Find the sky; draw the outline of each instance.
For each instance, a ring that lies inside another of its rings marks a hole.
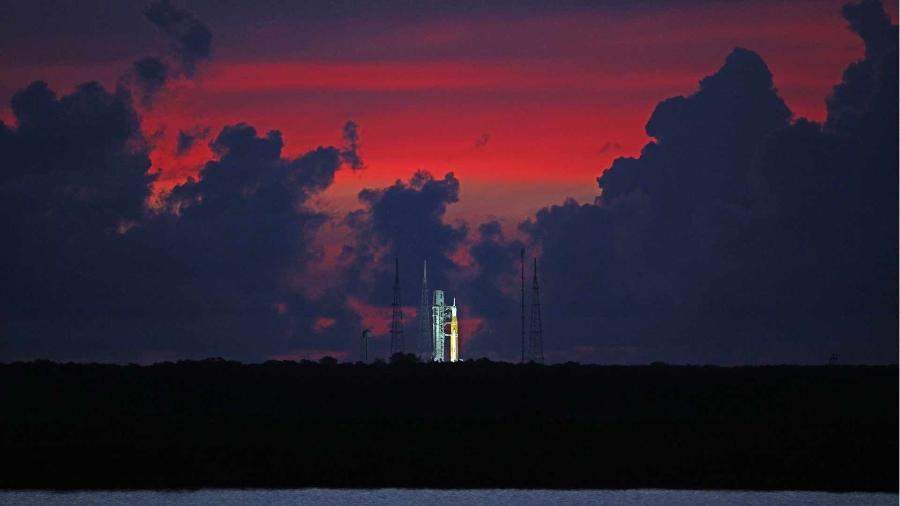
[[[244,120],[261,130],[278,129],[284,134],[286,152],[296,154],[325,143],[338,142],[342,123],[352,119],[362,127],[367,171],[342,176],[326,196],[339,208],[355,207],[356,193],[367,185],[384,185],[422,168],[441,174],[452,171],[467,182],[465,199],[453,208],[453,217],[481,219],[492,216],[515,221],[547,204],[570,197],[589,202],[597,192],[591,183],[617,156],[636,155],[648,139],[642,127],[659,98],[691,92],[700,77],[715,69],[733,47],[749,47],[763,56],[778,79],[776,85],[796,115],[818,120],[825,118],[824,99],[848,62],[862,55],[862,43],[845,29],[838,2],[684,2],[506,3],[487,7],[470,4],[350,2],[299,8],[279,1],[256,3],[184,2],[184,6],[210,27],[215,36],[214,56],[195,81],[175,88],[144,114],[147,134],[166,128],[151,154],[155,168],[164,171],[156,186],[167,188],[194,174],[210,154],[203,141],[189,157],[174,158],[178,129],[213,128]],[[76,7],[47,2],[11,2],[7,18],[19,21],[4,32],[0,94],[7,119],[11,94],[38,78],[63,92],[92,79],[112,87],[135,56],[160,48],[160,34],[142,17],[143,2],[83,2]]]
[[[515,277],[519,247],[548,260],[548,337],[547,359],[626,363],[654,360],[730,363],[816,362],[833,353],[858,361],[896,360],[896,336],[885,338],[896,306],[877,316],[851,313],[831,325],[816,316],[842,298],[780,314],[814,291],[809,278],[778,277],[758,258],[713,266],[754,247],[790,257],[766,257],[774,266],[802,260],[813,246],[836,252],[849,246],[812,236],[786,251],[782,234],[810,228],[799,200],[829,204],[822,166],[810,173],[817,198],[788,193],[790,181],[758,161],[781,144],[774,132],[801,130],[812,120],[822,136],[838,135],[842,161],[865,149],[867,162],[833,168],[836,174],[885,163],[896,180],[896,151],[873,141],[884,133],[896,143],[896,119],[879,124],[866,113],[840,114],[847,107],[866,108],[875,102],[839,97],[832,89],[844,80],[848,96],[891,77],[871,39],[898,19],[895,3],[862,2],[859,27],[840,1],[512,2],[336,2],[77,2],[7,2],[0,10],[0,117],[6,125],[7,205],[6,231],[23,246],[7,250],[7,274],[18,292],[1,316],[0,357],[146,361],[217,354],[251,360],[329,355],[355,359],[358,330],[370,326],[383,344],[390,311],[391,257],[402,257],[405,305],[415,315],[420,260],[427,257],[435,266],[434,281],[460,294],[464,344],[474,355],[508,360],[516,356]],[[775,299],[781,283],[804,288],[793,300],[760,310],[754,322],[708,323],[733,309],[715,309],[719,287],[679,297],[679,284],[762,268],[771,284],[755,288],[760,299]],[[896,261],[896,243],[867,228],[874,218],[896,224],[895,194],[880,196],[890,215],[872,217],[870,207],[832,210],[855,236],[850,256],[823,260],[809,269],[841,269],[887,246]],[[891,308],[897,288],[872,285],[897,275],[880,260],[865,287],[839,279],[817,288]],[[668,144],[652,126],[668,97],[696,97],[676,121],[688,133],[669,133]],[[633,193],[613,191],[622,174],[643,174],[648,185],[659,165],[683,171]],[[719,73],[736,90],[762,75],[760,91],[703,93],[702,79]],[[764,92],[778,98],[769,124],[743,105]],[[23,273],[41,260],[64,274],[51,282]],[[763,222],[714,222],[736,206]],[[758,120],[767,126],[749,142],[735,140]],[[648,200],[648,209],[620,217],[636,198]],[[869,79],[843,73],[861,60]],[[49,99],[30,84],[42,80],[59,99]],[[831,141],[808,140],[808,158]],[[667,260],[647,253],[656,247],[671,248]],[[77,86],[93,80],[103,87],[90,93]],[[735,131],[735,139],[715,131],[715,123]],[[594,319],[584,301],[604,306]],[[878,183],[868,180],[857,184],[860,193]],[[708,342],[725,333],[730,344]],[[730,106],[748,117],[727,116]]]

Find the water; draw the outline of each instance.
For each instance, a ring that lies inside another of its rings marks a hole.
[[[288,490],[216,490],[189,491],[89,491],[67,492],[29,491],[0,491],[0,504],[22,506],[61,506],[65,505],[94,506],[126,505],[133,506],[224,506],[253,505],[266,506],[343,505],[388,506],[405,505],[428,506],[496,505],[525,506],[552,505],[656,506],[753,505],[791,506],[797,505],[836,506],[897,505],[899,495],[890,493],[763,492],[743,491],[609,490],[575,491],[540,490],[407,490],[393,489],[359,490],[308,489]]]

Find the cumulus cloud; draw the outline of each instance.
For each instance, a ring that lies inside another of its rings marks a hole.
[[[341,153],[342,160],[351,168],[355,170],[361,169],[365,166],[359,153],[359,127],[357,123],[353,121],[347,121],[342,130],[345,146]]]
[[[176,156],[182,156],[188,153],[197,141],[208,138],[210,132],[210,128],[201,128],[197,127],[189,130],[179,130],[176,147]]]
[[[828,101],[829,115],[824,127],[802,119],[790,124],[791,113],[774,89],[771,73],[757,53],[735,48],[719,71],[702,80],[696,94],[661,101],[647,123],[647,134],[654,138],[636,158],[620,158],[598,179],[602,193],[595,204],[581,205],[571,202],[544,209],[521,227],[543,252],[547,308],[544,321],[554,335],[551,345],[563,349],[600,343],[607,348],[628,345],[630,357],[595,357],[601,360],[654,360],[736,362],[823,362],[832,351],[852,361],[880,361],[896,353],[896,291],[897,83],[896,26],[890,26],[879,3],[867,1],[844,8],[845,17],[866,42],[866,58],[851,65]]]
[[[211,58],[212,48],[212,32],[190,12],[175,6],[168,0],[159,0],[150,4],[144,11],[146,18],[171,38],[173,45],[173,51],[180,65],[179,69],[188,77],[193,77],[196,72],[198,63]]]
[[[392,185],[384,188],[362,190],[358,197],[364,208],[350,213],[345,220],[354,234],[354,241],[343,248],[342,259],[347,269],[348,289],[351,293],[358,293],[371,302],[382,303],[378,296],[390,293],[393,271],[393,259],[398,256],[404,264],[417,267],[406,272],[420,272],[421,261],[428,260],[429,277],[436,286],[446,286],[450,275],[458,268],[451,255],[462,243],[467,233],[466,226],[449,224],[444,221],[447,206],[459,201],[460,183],[453,173],[449,173],[439,180],[426,171],[418,171],[406,182],[398,180]],[[410,282],[410,293],[418,293]],[[372,280],[365,286],[359,282],[367,279]]]
[[[827,98],[828,116],[825,126],[826,130],[847,131],[860,128],[865,120],[864,114],[883,114],[895,116],[894,111],[880,111],[873,107],[869,100],[889,101],[890,97],[882,95],[896,95],[895,90],[887,88],[891,83],[891,79],[896,80],[896,62],[891,59],[896,55],[898,38],[897,26],[891,23],[879,0],[865,0],[858,3],[846,5],[843,10],[844,16],[852,30],[860,36],[865,44],[866,52],[865,58],[851,64],[844,72],[842,83],[834,87],[832,94]]]
[[[596,205],[579,205],[573,201],[544,209],[522,227],[543,254],[546,302],[545,325],[559,335],[553,342],[562,348],[596,344],[599,339],[608,347],[633,346],[638,342],[647,353],[630,360],[652,360],[655,352],[667,358],[722,360],[722,342],[707,342],[718,335],[707,308],[724,294],[713,295],[713,289],[727,290],[752,270],[752,260],[740,254],[741,248],[755,248],[754,217],[763,210],[755,199],[759,183],[753,164],[758,147],[767,136],[788,125],[790,113],[773,86],[771,74],[759,55],[738,47],[727,58],[721,69],[700,82],[699,90],[691,96],[666,99],[657,106],[646,125],[647,133],[655,139],[644,147],[639,158],[618,158],[599,180],[602,193]],[[736,335],[755,323],[735,321],[729,339],[745,343],[748,337]],[[628,357],[604,357],[612,361]]]
[[[17,127],[0,125],[0,229],[6,246],[0,249],[0,274],[5,288],[0,292],[1,315],[4,322],[0,353],[7,347],[36,346],[47,356],[55,356],[53,339],[65,340],[66,328],[62,323],[88,317],[91,313],[90,294],[101,289],[105,280],[102,274],[109,244],[131,223],[141,220],[145,214],[144,203],[155,177],[147,172],[150,167],[147,147],[141,135],[138,118],[126,92],[110,93],[96,83],[81,84],[72,94],[59,98],[42,82],[35,82],[12,97],[12,107]],[[44,349],[30,331],[36,332],[46,324],[48,334],[53,334]],[[16,327],[31,322],[29,329]]]
[[[421,261],[427,258],[432,287],[445,288],[472,308],[463,321],[482,321],[468,352],[516,357],[518,339],[518,253],[523,246],[541,256],[547,356],[622,362],[821,362],[835,352],[845,361],[880,362],[896,357],[897,280],[897,31],[878,2],[866,0],[843,9],[849,25],[866,43],[866,57],[850,65],[828,99],[828,118],[822,125],[791,116],[763,59],[751,50],[738,48],[690,95],[660,101],[646,125],[651,140],[638,157],[617,159],[598,181],[600,194],[594,203],[566,202],[544,208],[519,226],[525,245],[492,220],[473,229],[448,221],[447,208],[461,198],[461,182],[450,172],[440,179],[422,170],[407,180],[359,192],[360,208],[343,219],[351,234],[338,261],[335,284],[317,290],[310,269],[324,254],[316,238],[330,218],[311,203],[332,184],[338,167],[360,168],[358,126],[352,121],[344,126],[344,146],[318,148],[296,157],[284,156],[282,134],[240,123],[224,127],[209,144],[214,156],[196,177],[160,196],[158,208],[145,206],[156,175],[150,172],[149,149],[129,92],[89,83],[60,98],[44,83],[34,83],[13,97],[14,126],[0,123],[0,228],[6,246],[0,250],[0,332],[0,358],[53,358],[133,360],[148,356],[263,358],[310,350],[354,350],[361,325],[347,298],[389,312],[394,257],[400,257],[406,305],[417,302]],[[191,76],[210,53],[211,35],[192,15],[162,0],[147,8],[147,15],[175,44],[175,61],[147,58],[136,63],[133,71],[151,97],[173,76]],[[199,129],[179,132],[180,154],[210,132]]]
[[[896,191],[898,183],[897,25],[891,25],[880,3],[866,0],[843,8],[850,26],[863,40],[867,48],[865,58],[851,64],[828,100],[828,116],[824,126],[801,120],[770,140],[763,151],[761,167],[775,215],[772,270],[778,284],[774,295],[780,320],[789,334],[834,341],[839,355],[875,360],[896,352],[897,292],[897,236]]]
[[[210,59],[212,52],[212,32],[190,12],[175,6],[167,0],[159,0],[148,5],[144,12],[146,18],[165,34],[170,42],[170,58],[146,57],[134,62],[131,74],[131,78],[144,106],[150,105],[158,94],[172,78],[181,77],[192,78],[196,75],[199,63]]]
[[[159,91],[163,89],[170,76],[168,67],[161,59],[154,57],[147,57],[136,61],[133,65],[133,69],[135,80],[143,104],[149,104]]]
[[[327,216],[306,205],[310,197],[329,187],[340,164],[339,150],[332,147],[319,148],[296,158],[282,158],[283,141],[279,132],[273,130],[261,136],[248,124],[226,126],[210,144],[218,158],[204,165],[199,178],[175,187],[162,201],[166,210],[129,234],[136,243],[165,255],[167,268],[156,270],[152,283],[179,287],[175,292],[147,289],[173,307],[180,305],[193,314],[190,325],[183,323],[183,327],[193,331],[185,344],[195,346],[189,351],[200,354],[215,350],[231,356],[250,355],[260,356],[313,345],[309,340],[344,334],[355,324],[354,318],[334,302],[314,303],[286,280],[304,274],[309,263],[320,255],[313,239],[318,230],[327,220]],[[313,332],[316,320],[331,318],[341,323]],[[220,319],[229,321],[230,330],[219,329]],[[216,344],[207,342],[212,334],[217,334]]]
[[[71,94],[60,98],[43,82],[35,82],[13,96],[11,104],[17,127],[0,126],[3,168],[0,180],[10,185],[21,184],[22,195],[9,196],[23,205],[47,206],[45,211],[35,213],[34,219],[51,214],[64,213],[90,217],[90,224],[100,229],[114,227],[118,221],[136,219],[141,217],[143,202],[155,177],[146,173],[149,168],[146,144],[140,132],[139,119],[132,106],[129,95],[120,89],[112,94],[96,83],[82,84]],[[46,190],[59,197],[59,201],[43,202],[27,190],[31,185],[42,191]],[[58,211],[49,210],[58,205]]]
[[[343,291],[370,305],[387,309],[391,301],[395,257],[400,261],[403,305],[416,307],[421,286],[422,261],[427,260],[430,289],[443,289],[451,297],[456,297],[461,307],[466,357],[487,356],[510,358],[518,351],[519,322],[510,320],[511,315],[518,314],[518,270],[520,250],[524,245],[521,241],[507,237],[498,221],[483,222],[471,237],[465,223],[448,223],[446,209],[460,199],[461,183],[451,172],[439,180],[426,171],[418,171],[407,181],[400,180],[384,188],[365,189],[358,195],[363,208],[349,214],[345,221],[353,233],[353,241],[344,246],[342,254]],[[410,337],[417,329],[414,320],[408,320],[406,330]]]
[[[137,100],[151,100],[173,75],[193,76],[198,62],[210,56],[208,30],[189,13],[161,0],[147,8],[147,17],[177,42],[175,63],[149,57],[136,62],[129,79],[112,93],[96,83],[81,84],[72,94],[59,97],[40,81],[15,94],[11,104],[16,126],[0,123],[0,230],[10,247],[0,250],[0,276],[5,282],[0,300],[3,328],[0,337],[0,357],[6,359],[42,357],[89,360],[139,360],[155,357],[201,357],[216,355],[255,360],[306,349],[341,351],[358,332],[358,319],[343,296],[323,288],[312,291],[306,269],[323,255],[315,236],[330,216],[315,210],[309,201],[333,183],[335,171],[345,162],[344,148],[321,147],[296,157],[283,157],[281,133],[273,130],[262,135],[246,123],[227,126],[209,143],[215,157],[203,166],[198,176],[162,194],[153,210],[146,206],[156,174],[150,172],[149,147],[127,85],[138,84]],[[211,133],[206,128],[179,131],[178,155]],[[358,140],[353,125],[351,142],[354,155]]]
[[[499,221],[493,220],[479,225],[476,239],[469,249],[472,260],[470,269],[475,275],[459,283],[461,291],[465,296],[465,307],[471,312],[465,315],[470,319],[475,318],[482,323],[478,328],[468,327],[466,354],[470,357],[483,354],[508,358],[515,357],[519,352],[520,321],[512,316],[519,314],[520,253],[524,245],[521,241],[507,238]]]
[[[309,346],[318,349],[341,348],[339,339],[356,333],[357,321],[340,296],[326,292],[314,301],[288,280],[303,275],[309,263],[321,255],[313,237],[328,217],[308,206],[309,199],[329,186],[341,164],[339,148],[322,147],[295,158],[282,157],[282,137],[276,130],[260,136],[253,127],[241,123],[223,128],[211,144],[217,158],[205,164],[198,178],[181,184],[161,198],[161,208],[151,212],[145,205],[153,179],[147,149],[127,92],[109,93],[97,84],[82,85],[72,94],[59,98],[43,83],[34,83],[12,99],[17,127],[0,125],[0,156],[4,161],[0,189],[3,233],[11,247],[2,249],[3,307],[4,331],[0,352],[4,358],[140,359],[144,354],[186,356],[221,355],[252,360]],[[337,322],[327,327],[315,326],[323,318]]]

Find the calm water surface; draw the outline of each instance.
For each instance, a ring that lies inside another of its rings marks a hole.
[[[298,490],[209,490],[164,492],[154,491],[94,491],[72,492],[18,491],[0,492],[0,504],[29,506],[33,505],[50,506],[62,505],[99,506],[118,505],[141,506],[202,506],[259,505],[263,506],[312,505],[391,505],[442,506],[487,505],[531,506],[544,505],[607,505],[614,506],[647,505],[651,506],[758,505],[819,505],[823,506],[898,505],[898,494],[871,493],[776,492],[714,491],[630,490],[565,491],[545,490],[401,490],[395,489],[353,490],[302,489]]]

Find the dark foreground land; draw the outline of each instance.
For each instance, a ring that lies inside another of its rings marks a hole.
[[[252,365],[212,360],[139,366],[55,364],[44,362],[0,365],[0,469],[0,488],[340,487],[519,488],[713,488],[896,491],[898,487],[898,367],[631,367],[510,365],[482,361],[459,364],[331,365],[280,362]]]

